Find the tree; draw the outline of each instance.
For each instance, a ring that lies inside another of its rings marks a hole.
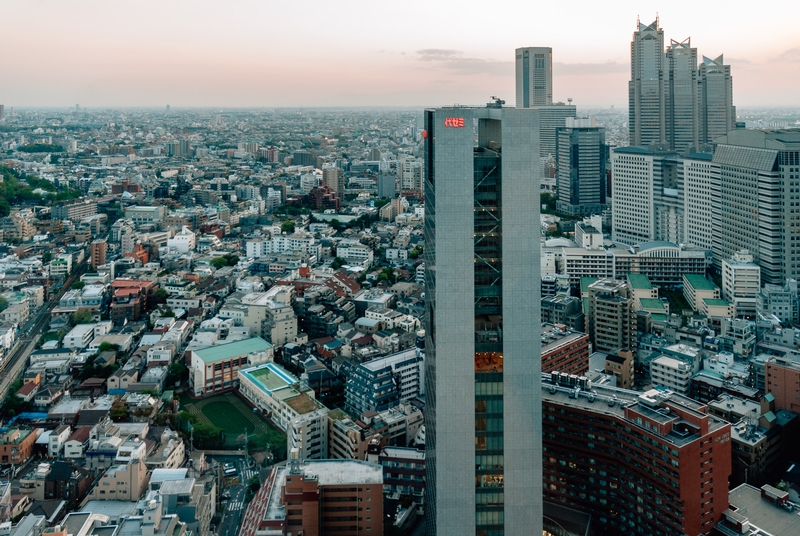
[[[118,397],[113,401],[110,411],[110,416],[114,422],[120,422],[128,419],[128,408],[126,404]]]
[[[192,425],[193,429],[193,439],[195,448],[202,449],[215,449],[223,446],[223,442],[220,430],[212,425],[200,422]]]
[[[295,229],[295,222],[291,220],[284,220],[281,225],[281,231],[285,233],[294,233]]]
[[[84,288],[85,286],[85,282],[81,281],[76,281],[72,283],[70,288],[74,290],[79,290]]]
[[[47,251],[42,254],[42,263],[45,264],[49,264],[51,261],[53,257],[52,253],[49,251]]]
[[[120,351],[120,347],[118,344],[114,344],[107,342],[103,342],[99,345],[98,352],[99,353],[101,353],[109,351],[118,352]]]
[[[153,294],[154,300],[156,304],[161,304],[166,303],[167,298],[169,297],[169,293],[165,289],[159,288],[154,291]]]
[[[335,270],[339,269],[342,266],[346,264],[346,260],[341,258],[337,256],[332,262],[331,264],[331,268]]]
[[[79,324],[85,324],[92,323],[93,318],[92,314],[90,310],[85,308],[81,308],[76,311],[70,315],[69,319],[70,325],[75,326]]]
[[[167,309],[162,315],[164,317],[174,317],[176,316],[175,312],[171,309]]]
[[[9,304],[7,299],[4,296],[0,295],[0,312],[8,308]]]
[[[338,231],[345,227],[339,220],[334,218],[330,222],[330,226],[336,231]]]
[[[217,257],[213,259],[212,259],[211,263],[210,263],[213,268],[217,270],[218,270],[228,265],[228,260],[223,257]]]
[[[167,378],[167,384],[172,384],[181,379],[188,378],[188,368],[182,363],[177,362],[173,362],[170,366],[168,371]]]

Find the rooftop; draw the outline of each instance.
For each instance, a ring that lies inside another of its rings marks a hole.
[[[637,289],[652,290],[652,285],[649,280],[647,276],[643,274],[639,274],[629,273],[627,276],[631,286],[633,289]]]
[[[707,291],[718,290],[718,287],[706,279],[703,275],[695,274],[684,274],[684,279],[696,290],[703,290]]]
[[[642,298],[639,300],[643,309],[665,311],[664,303],[660,300],[655,298]]]
[[[743,484],[730,491],[729,499],[730,509],[742,515],[748,519],[752,529],[757,528],[764,532],[755,534],[761,535],[766,533],[772,536],[792,536],[800,533],[800,518],[797,514],[786,510],[761,497],[761,490],[747,484]]]
[[[255,337],[247,339],[206,348],[194,351],[193,354],[200,358],[206,363],[212,363],[218,361],[231,359],[248,354],[267,351],[272,348],[272,345],[259,337]]]

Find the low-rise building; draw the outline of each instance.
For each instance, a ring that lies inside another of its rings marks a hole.
[[[322,404],[315,399],[313,390],[309,388],[303,388],[297,378],[275,363],[267,363],[239,370],[239,392],[257,408],[265,413],[276,426],[287,433],[291,430],[292,422],[302,416],[324,408]]]
[[[23,465],[31,456],[33,452],[33,447],[38,435],[33,430],[17,428],[15,427],[6,430],[0,437],[0,463],[5,464],[13,464],[19,466]]]
[[[691,386],[691,378],[694,373],[691,366],[683,361],[666,356],[661,356],[651,361],[651,378],[652,384],[688,396]]]
[[[188,357],[187,365],[190,371],[189,380],[190,387],[196,396],[201,396],[235,388],[239,382],[239,371],[246,367],[272,361],[273,355],[273,346],[258,336],[243,340],[191,351]]]
[[[703,299],[720,299],[720,289],[702,275],[696,274],[684,274],[683,279],[683,293],[686,300],[692,309],[696,311],[703,311]]]
[[[589,371],[589,338],[587,334],[570,330],[565,325],[542,324],[542,339],[541,348],[542,372],[548,372],[557,371],[571,374],[584,375]]]
[[[383,524],[383,469],[381,465],[355,460],[318,460],[299,463],[296,451],[288,466],[275,467],[245,512],[239,536],[279,536],[289,532],[313,535],[330,534],[382,534]],[[352,511],[358,515],[341,515]]]

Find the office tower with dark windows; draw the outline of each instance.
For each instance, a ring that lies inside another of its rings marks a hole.
[[[736,127],[736,110],[733,104],[732,87],[732,79],[730,65],[725,65],[722,53],[717,58],[713,59],[704,56],[699,68],[698,77],[699,117],[700,143],[710,143],[717,137],[722,136]]]
[[[691,147],[696,147],[699,140],[697,64],[697,49],[691,47],[691,40],[688,38],[681,42],[672,40],[666,52],[666,66],[664,91],[666,107],[666,136],[670,149],[680,152],[684,152]]]
[[[526,47],[516,49],[516,108],[528,108],[534,106],[543,106],[552,104],[552,47]]]
[[[639,146],[663,142],[666,138],[665,125],[664,64],[664,32],[659,26],[659,21],[657,17],[654,22],[648,25],[639,22],[631,44],[631,79],[629,83],[629,115],[630,145]]]
[[[566,118],[565,127],[557,129],[557,166],[558,210],[570,214],[600,214],[606,209],[606,172],[607,148],[605,144],[605,129],[597,126],[594,118]]]
[[[428,535],[481,536],[542,534],[540,303],[539,276],[539,183],[536,169],[539,162],[539,110],[503,108],[496,103],[483,108],[459,107],[426,110],[424,140],[426,331],[426,464],[427,468],[426,519]]]

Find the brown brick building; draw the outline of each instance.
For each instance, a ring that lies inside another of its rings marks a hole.
[[[347,536],[383,534],[383,469],[380,465],[356,460],[307,460],[301,463],[293,459],[288,466],[275,467],[246,511],[239,536],[298,534],[306,536],[321,536],[332,534]]]
[[[550,372],[557,371],[570,374],[583,375],[589,371],[589,338],[587,334],[571,330],[565,325],[542,324],[542,340],[541,345],[542,372]]]
[[[644,393],[590,385],[587,379],[562,375],[555,379],[543,373],[542,393],[543,411],[543,466],[544,500],[591,514],[597,535],[638,534],[665,536],[680,534],[696,536],[710,532],[728,507],[728,480],[731,474],[731,424],[708,414],[707,406],[669,391],[653,390]]]

